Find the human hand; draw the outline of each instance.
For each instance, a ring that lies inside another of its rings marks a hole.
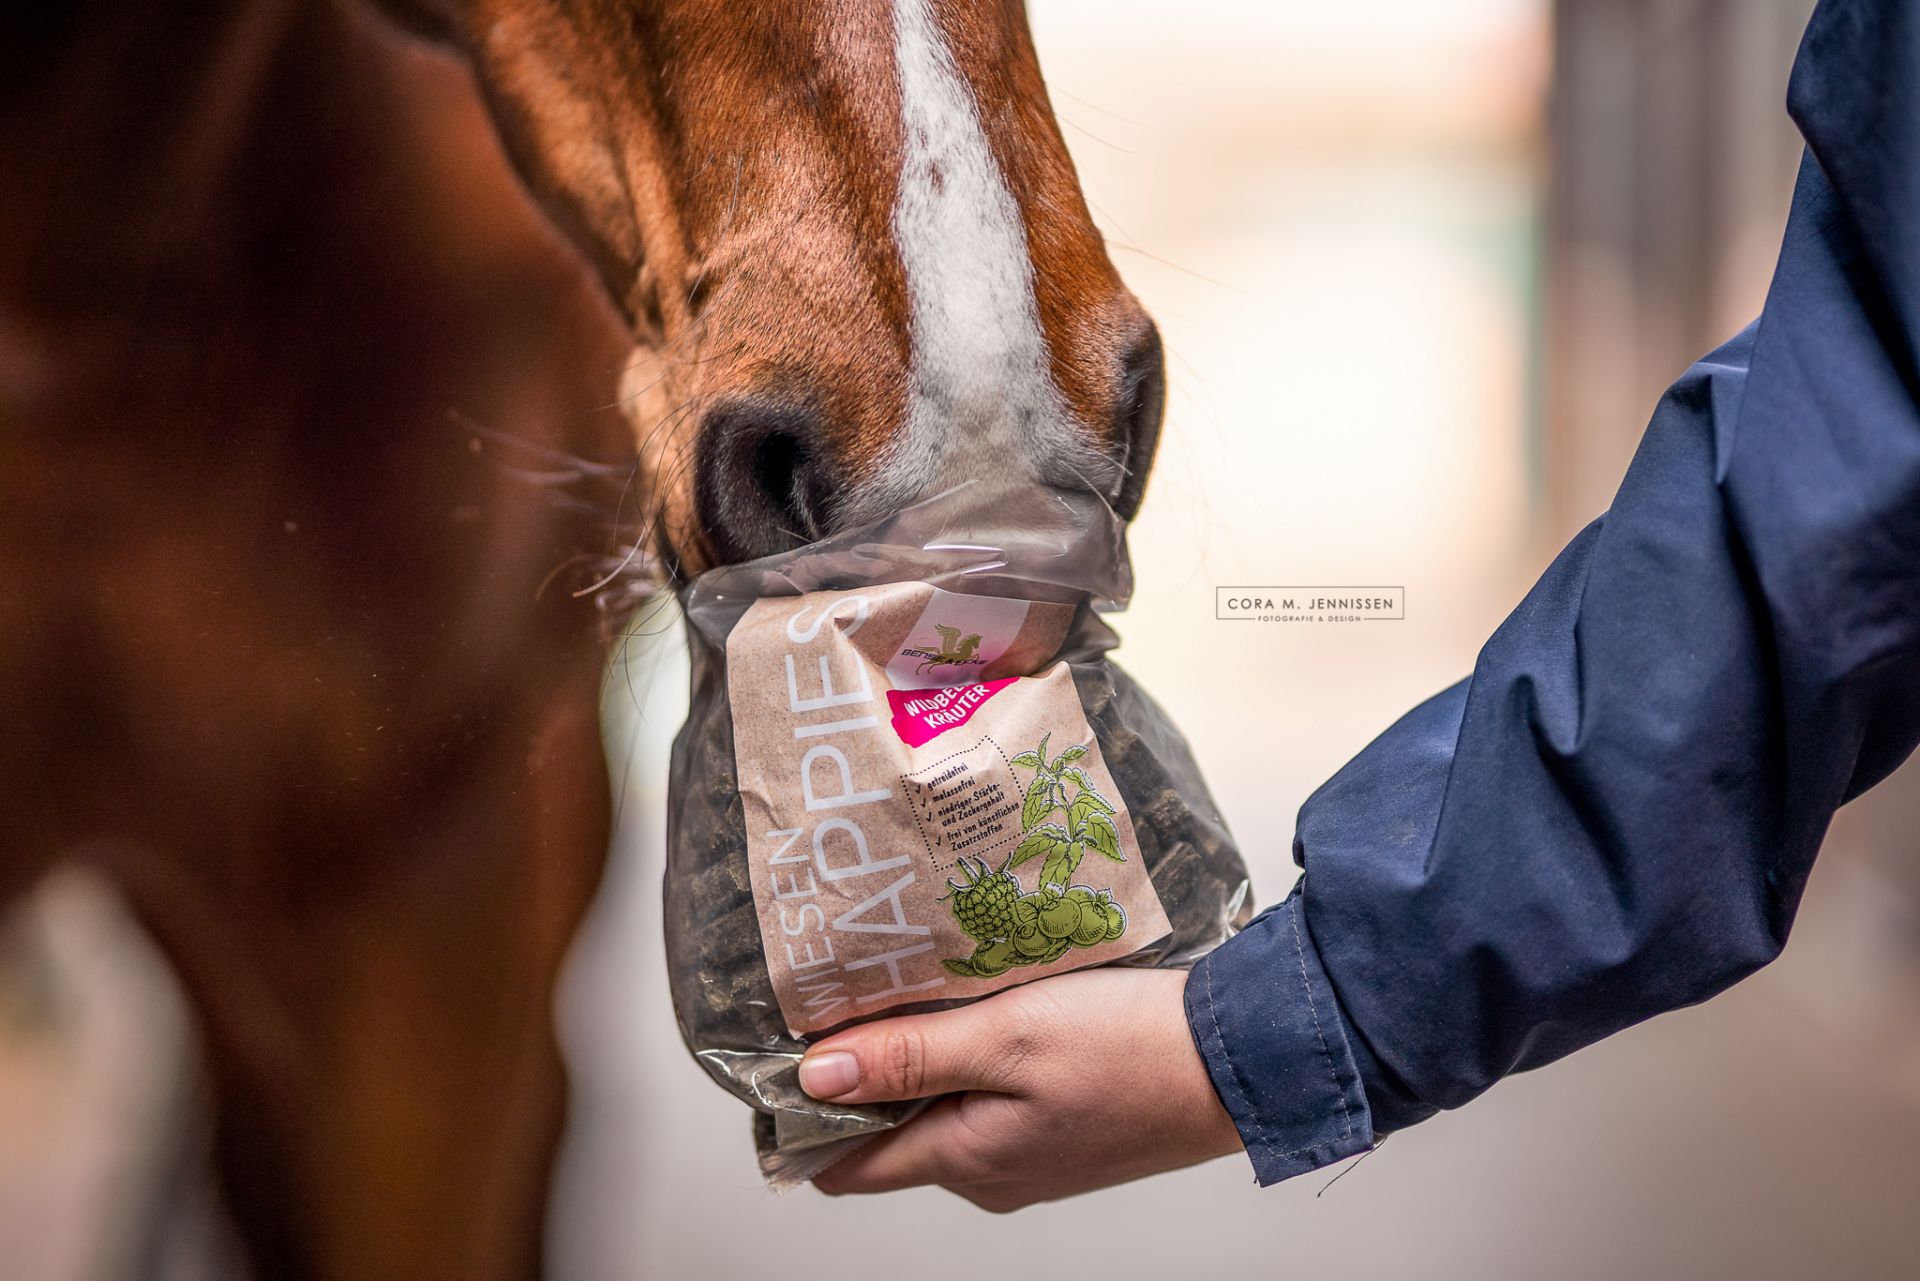
[[[1186,974],[1181,971],[1105,968],[1079,971],[1025,984],[955,1010],[883,1020],[843,1032],[810,1048],[800,1068],[802,1087],[816,1097],[845,1103],[902,1100],[950,1094],[909,1123],[867,1142],[813,1180],[828,1195],[880,1192],[925,1185],[940,1185],[991,1211],[1003,1212],[1140,1178],[1241,1150],[1241,1140],[1217,1097],[1189,1030],[1182,997]]]

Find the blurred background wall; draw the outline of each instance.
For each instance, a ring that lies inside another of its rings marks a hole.
[[[1782,107],[1785,77],[1814,0],[1559,0],[1553,7],[1554,72],[1548,97],[1547,401],[1544,494],[1553,534],[1565,538],[1606,505],[1635,445],[1649,405],[1688,362],[1725,340],[1758,314],[1770,276],[1802,145]]]
[[[1185,726],[1249,855],[1263,902],[1287,892],[1293,815],[1304,797],[1405,708],[1453,681],[1565,537],[1602,511],[1663,386],[1759,308],[1799,152],[1781,100],[1807,0],[1206,0],[1029,0],[1041,55],[1091,202],[1121,270],[1162,324],[1173,396],[1159,468],[1133,539],[1140,585],[1121,656]],[[754,1169],[743,1108],[711,1086],[678,1045],[663,975],[658,899],[667,743],[685,708],[685,669],[674,616],[663,606],[636,626],[608,681],[607,740],[625,785],[616,861],[567,979],[561,1016],[579,1090],[552,1211],[551,1272],[566,1281],[654,1278],[972,1281],[987,1266],[1060,1271],[1053,1259],[1091,1260],[1112,1281],[1250,1273],[1372,1278],[1887,1278],[1915,1274],[1920,1137],[1920,790],[1911,768],[1841,816],[1783,960],[1711,1005],[1656,1020],[1395,1138],[1331,1190],[1324,1174],[1260,1192],[1240,1159],[997,1220],[937,1191],[853,1201],[766,1194]],[[167,980],[98,884],[59,880],[0,936],[0,1279],[222,1276],[220,1234],[196,1179],[191,1027]],[[1240,582],[1405,584],[1405,622],[1264,627],[1213,621],[1213,586]]]

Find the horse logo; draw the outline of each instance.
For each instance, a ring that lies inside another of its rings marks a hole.
[[[941,639],[937,652],[924,647],[913,652],[923,659],[916,669],[916,675],[922,675],[941,666],[958,666],[976,661],[974,656],[982,641],[981,634],[969,634],[963,637],[958,627],[942,624],[935,624]]]

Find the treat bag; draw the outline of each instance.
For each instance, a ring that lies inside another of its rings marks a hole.
[[[854,1022],[978,1000],[1006,987],[1089,965],[1187,965],[1242,924],[1250,901],[1244,868],[1181,739],[1161,711],[1105,658],[1116,638],[1098,615],[1123,604],[1131,586],[1122,525],[1095,495],[974,483],[914,506],[873,527],[699,578],[683,596],[693,644],[693,708],[674,749],[669,829],[668,943],[677,1015],[690,1050],[715,1079],[759,1110],[762,1168],[778,1187],[810,1176],[860,1138],[903,1121],[914,1105],[833,1106],[800,1093],[795,1068],[808,1042]]]

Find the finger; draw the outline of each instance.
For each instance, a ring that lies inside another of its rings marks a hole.
[[[1007,1003],[994,998],[946,1012],[887,1019],[838,1034],[810,1048],[800,1064],[800,1084],[807,1093],[819,1099],[848,1103],[914,1099],[967,1090],[1010,1092],[1017,1086],[1022,1062],[1029,1056],[1025,1020],[1015,1015]]]
[[[955,1184],[964,1181],[967,1162],[964,1157],[972,1131],[959,1119],[959,1099],[943,1100],[901,1128],[879,1135],[840,1159],[813,1179],[814,1186],[829,1195],[880,1193],[922,1186]]]

